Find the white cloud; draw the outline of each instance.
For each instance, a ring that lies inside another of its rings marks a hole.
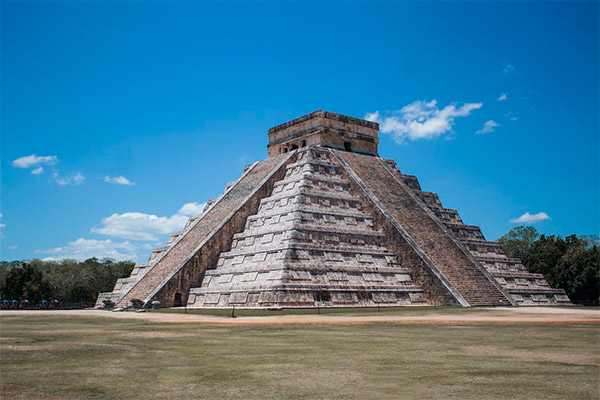
[[[503,65],[503,69],[502,69],[505,75],[515,74],[518,73],[518,69],[513,65],[509,63],[504,63]]]
[[[380,115],[379,111],[376,111],[372,113],[366,113],[364,119],[373,122],[378,122]]]
[[[20,168],[29,168],[38,165],[42,164],[51,165],[55,164],[58,160],[56,156],[52,155],[53,156],[36,156],[35,154],[31,154],[33,155],[21,157],[13,161],[12,162],[13,167]]]
[[[13,167],[20,168],[34,168],[29,172],[33,175],[41,175],[45,170],[42,165],[53,166],[59,161],[56,155],[48,156],[39,156],[32,154],[33,155],[21,157],[13,161],[12,162]],[[68,177],[60,177],[58,168],[51,167],[55,181],[61,186],[72,185],[78,185],[84,182],[85,178],[81,173],[77,173]]]
[[[72,176],[68,177],[59,177],[58,173],[55,173],[54,176],[56,180],[57,183],[62,186],[71,185],[78,185],[84,182],[85,178],[81,173],[78,173]]]
[[[200,214],[206,204],[191,203],[187,203],[175,214],[169,217],[164,216],[160,217],[155,215],[136,212],[129,212],[120,214],[115,213],[108,217],[102,219],[103,226],[99,228],[93,227],[91,231],[94,233],[134,240],[150,241],[154,241],[158,240],[158,235],[168,234],[174,231],[181,230],[185,225],[191,215]]]
[[[8,249],[11,250],[16,250],[18,247],[18,245],[12,245],[14,246],[9,246]]]
[[[127,241],[119,243],[113,242],[109,239],[105,240],[100,240],[79,238],[63,247],[58,247],[45,250],[34,250],[38,254],[45,254],[50,255],[44,259],[47,260],[67,259],[84,260],[92,257],[103,258],[111,258],[118,261],[123,260],[132,260],[137,258],[137,254],[138,248],[134,245]]]
[[[201,203],[194,202],[190,203],[187,203],[182,206],[178,212],[178,214],[179,214],[187,216],[197,215],[202,213],[206,205],[206,203]]]
[[[412,140],[425,139],[433,139],[451,132],[456,118],[468,116],[472,111],[482,107],[482,103],[466,103],[461,106],[457,106],[457,103],[452,103],[440,110],[437,106],[437,101],[433,100],[429,102],[423,101],[416,101],[404,107],[398,111],[390,112],[386,117],[382,117],[379,111],[365,114],[365,119],[379,123],[381,132],[387,134],[391,134],[396,142],[401,143],[408,139]]]
[[[480,130],[476,131],[476,134],[483,134],[493,132],[495,127],[497,127],[501,125],[492,120],[489,120],[485,122],[483,126]]]
[[[112,183],[120,185],[127,185],[127,186],[131,185],[135,185],[135,183],[126,178],[127,177],[121,176],[114,177],[104,176],[104,181],[108,183]]]
[[[249,160],[250,160],[250,156],[246,153],[244,153],[240,156],[239,161],[241,165],[247,165]]]
[[[504,93],[502,93],[498,98],[497,100],[499,101],[503,101],[507,100],[507,95]]]
[[[182,229],[187,221],[189,217],[178,214],[168,217],[159,217],[155,215],[136,212],[129,212],[121,214],[115,213],[108,217],[102,219],[103,228],[92,228],[93,233],[124,238],[128,239],[149,241],[158,239],[156,235],[165,234]]]
[[[517,218],[513,219],[510,220],[511,223],[522,223],[529,224],[545,220],[547,220],[551,219],[546,213],[542,212],[540,212],[536,214],[531,214],[527,211],[526,213]]]

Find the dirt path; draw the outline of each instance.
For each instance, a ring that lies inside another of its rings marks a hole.
[[[134,319],[170,323],[198,323],[214,325],[282,324],[348,324],[378,322],[388,322],[409,324],[420,323],[476,323],[480,322],[495,323],[570,323],[593,322],[600,323],[600,310],[564,308],[534,307],[508,307],[504,308],[487,308],[464,314],[457,314],[427,313],[423,315],[330,315],[288,315],[243,317],[233,318],[207,315],[151,312],[140,313],[130,312],[114,312],[102,310],[52,310],[40,311],[32,310],[0,311],[0,318],[18,315],[41,315],[101,317],[120,319]]]

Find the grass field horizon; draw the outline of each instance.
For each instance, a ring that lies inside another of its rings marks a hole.
[[[30,315],[2,312],[0,316],[1,398],[94,399],[130,398],[289,399],[459,399],[600,399],[598,380],[600,372],[599,322],[560,323],[504,323],[500,322],[402,323],[380,322],[349,324],[222,325],[201,323],[170,323],[139,319],[116,319],[100,317],[40,314]],[[336,310],[334,315],[378,316],[382,314],[416,316],[439,315],[504,315],[503,309],[420,308],[372,310]],[[183,311],[170,309],[158,313],[178,313]]]

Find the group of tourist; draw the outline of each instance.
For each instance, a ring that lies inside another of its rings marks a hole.
[[[15,299],[11,300],[5,299],[0,302],[0,309],[58,309],[62,307],[62,303],[58,300],[54,300],[50,301],[44,299],[38,302],[32,302],[28,300],[17,300]]]

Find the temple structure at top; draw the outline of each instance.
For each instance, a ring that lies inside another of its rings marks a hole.
[[[377,156],[379,125],[374,122],[319,110],[272,128],[268,130],[269,142],[267,146],[269,153],[269,157],[286,153],[293,150],[309,146],[319,146],[370,155]]]
[[[240,179],[227,184],[221,196],[208,202],[202,214],[193,216],[181,231],[173,232],[165,245],[154,250],[147,262],[136,264],[130,277],[118,280],[112,292],[99,294],[97,305],[112,304],[123,306],[141,302],[148,305],[155,301],[168,306],[187,306],[191,308],[231,308],[338,307],[445,305],[470,306],[495,305],[549,305],[572,304],[562,289],[551,288],[541,274],[529,273],[518,259],[507,257],[499,243],[485,239],[479,227],[465,224],[456,210],[444,207],[436,193],[423,191],[416,177],[402,173],[394,161],[378,157],[378,123],[323,111],[317,111],[268,130],[268,158],[245,167]]]

